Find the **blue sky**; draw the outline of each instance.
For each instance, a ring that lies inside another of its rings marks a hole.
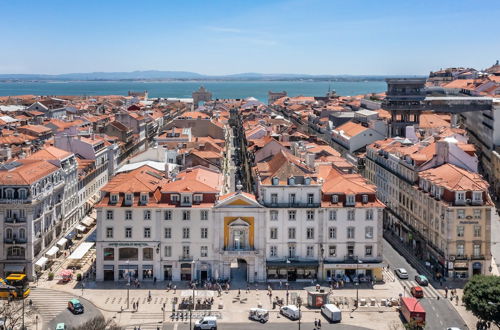
[[[59,73],[100,71],[173,70],[192,71],[207,74],[227,74],[245,72],[331,74],[426,74],[431,70],[452,66],[467,66],[482,68],[489,66],[500,57],[500,43],[498,19],[500,15],[500,0],[419,0],[317,0],[247,0],[215,0],[129,1],[125,0],[49,1],[14,1],[0,0],[2,43],[0,50],[0,73]]]

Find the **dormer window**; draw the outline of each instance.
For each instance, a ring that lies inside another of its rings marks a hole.
[[[288,185],[295,185],[295,179],[294,177],[290,177],[288,180]]]
[[[354,205],[355,203],[355,195],[347,195],[346,204],[347,205]]]
[[[115,204],[116,202],[117,204],[118,199],[118,195],[116,194],[111,194],[110,199],[111,203]]]
[[[332,203],[338,203],[338,195],[332,195]]]
[[[179,201],[179,195],[175,194],[173,194],[172,196],[171,194],[171,199],[173,203],[178,203]]]
[[[196,195],[194,195],[193,199],[195,203],[201,203],[202,201],[202,196],[204,195],[198,194]]]
[[[131,204],[133,199],[133,195],[131,193],[127,193],[126,195],[125,193],[125,200],[127,204]]]
[[[272,180],[272,185],[279,185],[279,178],[277,177],[273,177]]]
[[[364,204],[368,203],[368,195],[364,194],[362,196],[362,201]]]
[[[19,189],[18,193],[19,195],[19,199],[26,199],[27,196],[26,191],[25,189]]]
[[[455,193],[456,201],[463,201],[461,202],[465,201],[465,196],[466,196],[465,192],[457,192]]]
[[[140,200],[142,205],[143,204],[147,204],[148,202],[148,194],[144,193],[141,193]]]
[[[472,198],[474,202],[481,202],[482,200],[482,193],[481,191],[475,192],[477,191],[473,192],[472,196],[474,197]]]
[[[191,196],[189,195],[184,195],[182,198],[182,203],[185,204],[191,204]]]
[[[305,177],[304,182],[305,185],[310,185],[311,181],[311,178],[309,177]]]

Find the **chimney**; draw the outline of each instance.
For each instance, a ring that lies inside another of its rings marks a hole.
[[[305,159],[306,163],[309,167],[314,169],[315,167],[315,154],[313,153],[308,153],[305,155]]]
[[[436,143],[436,151],[437,161],[438,165],[444,164],[449,162],[449,145],[447,141],[443,140],[440,140],[434,143]]]

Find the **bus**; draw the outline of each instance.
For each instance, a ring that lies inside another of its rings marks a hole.
[[[0,293],[0,297],[9,297],[9,295],[15,298],[25,298],[29,295],[30,291],[28,279],[25,274],[11,274],[2,282],[9,286],[15,288],[14,292],[6,292],[6,290]]]

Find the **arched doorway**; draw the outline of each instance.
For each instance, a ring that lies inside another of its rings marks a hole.
[[[481,262],[474,262],[472,266],[472,269],[473,275],[481,275],[482,273],[482,266]]]
[[[239,283],[246,283],[247,281],[247,273],[248,265],[246,261],[246,260],[238,258],[232,262],[231,263],[231,281],[233,285]]]

